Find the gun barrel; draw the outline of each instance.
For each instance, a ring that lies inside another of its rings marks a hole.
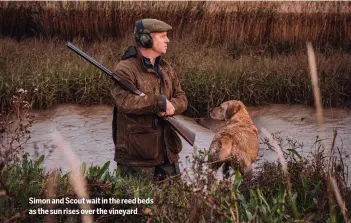
[[[194,145],[196,134],[189,129],[183,125],[182,125],[172,116],[168,117],[163,117],[164,120],[168,121],[171,125],[191,146],[195,146]]]
[[[117,81],[122,87],[127,88],[125,89],[131,91],[134,93],[141,96],[145,96],[145,94],[136,88],[136,87],[125,81],[119,77],[114,73],[107,68],[91,57],[87,54],[71,43],[69,42],[67,42],[67,47],[69,48],[82,57],[86,60],[94,65],[102,71],[107,74],[113,79]]]
[[[85,53],[77,47],[71,43],[69,41],[66,46],[75,52],[82,57],[90,62],[101,70],[103,71],[111,77],[113,76],[113,72],[110,71],[110,70],[103,66],[98,62],[94,59]]]

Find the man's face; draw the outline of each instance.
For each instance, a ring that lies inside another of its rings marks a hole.
[[[160,54],[165,54],[167,50],[167,46],[170,41],[169,40],[167,36],[167,32],[153,32],[155,33],[151,33],[151,34],[153,41],[153,46],[152,48],[157,54],[162,55]]]

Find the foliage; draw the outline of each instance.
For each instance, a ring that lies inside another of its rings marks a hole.
[[[186,93],[188,100],[188,106],[187,115],[198,116],[207,115],[209,108],[216,106],[223,101],[233,99],[240,100],[249,105],[260,105],[270,103],[289,103],[310,104],[314,102],[310,81],[308,64],[305,52],[296,53],[286,56],[282,55],[273,57],[265,56],[242,56],[236,59],[224,54],[220,48],[208,48],[201,45],[197,45],[190,41],[183,40],[182,42],[172,42],[166,59],[172,62],[182,81],[182,87]],[[113,82],[105,74],[99,71],[93,66],[66,48],[65,43],[56,40],[46,41],[30,40],[18,42],[8,39],[0,39],[0,62],[3,72],[0,76],[0,110],[10,109],[13,92],[20,88],[28,89],[28,95],[38,88],[37,93],[33,97],[33,107],[38,108],[50,108],[60,103],[99,104],[104,103],[112,105],[113,101],[109,88]],[[328,54],[324,53],[317,54],[317,60],[323,104],[327,106],[335,106],[350,107],[351,85],[351,73],[350,55],[339,51]],[[112,71],[128,42],[120,42],[110,41],[88,45],[80,40],[75,40],[75,44]]]

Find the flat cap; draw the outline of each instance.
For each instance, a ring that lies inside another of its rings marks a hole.
[[[142,19],[141,21],[144,27],[144,30],[150,32],[150,33],[155,32],[166,32],[172,29],[172,26],[171,26],[164,22],[156,19],[146,18],[148,19]]]

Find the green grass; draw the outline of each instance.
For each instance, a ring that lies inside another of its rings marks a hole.
[[[171,47],[166,57],[174,66],[181,78],[183,88],[188,96],[189,106],[187,111],[188,115],[202,116],[207,114],[208,108],[215,106],[225,100],[233,99],[242,100],[245,104],[258,105],[270,103],[284,103],[313,104],[313,97],[306,52],[302,52],[271,57],[262,55],[243,55],[234,59],[221,51],[221,48],[195,45],[190,40],[171,42]],[[0,65],[2,71],[0,77],[0,109],[5,110],[11,106],[12,95],[20,88],[28,90],[30,95],[34,89],[39,89],[34,98],[34,107],[40,109],[49,108],[59,103],[98,104],[104,103],[109,104],[113,103],[109,88],[112,82],[108,77],[92,65],[81,58],[65,46],[65,42],[57,40],[44,41],[34,39],[18,42],[11,39],[0,39]],[[337,51],[333,51],[326,53],[317,53],[317,65],[324,106],[350,107],[351,87],[351,67],[349,54]],[[90,44],[78,40],[72,42],[107,67],[112,70],[118,62],[123,49],[132,42],[128,40],[120,42],[112,41]]]
[[[140,213],[149,208],[152,212],[153,217],[156,221],[189,222],[240,222],[257,222],[259,219],[264,222],[270,222],[303,221],[308,219],[313,222],[321,222],[330,221],[331,216],[329,211],[328,194],[326,190],[326,176],[324,163],[320,156],[315,156],[309,160],[291,159],[287,157],[292,186],[292,193],[289,197],[280,164],[273,163],[265,163],[254,174],[243,177],[237,172],[231,180],[220,181],[204,169],[205,165],[204,160],[206,153],[201,152],[194,155],[193,165],[190,170],[194,178],[187,183],[176,180],[167,180],[160,184],[152,184],[142,179],[130,177],[122,178],[117,171],[111,173],[108,169],[109,162],[102,166],[93,166],[87,167],[84,162],[81,166],[81,170],[85,175],[90,198],[132,198],[137,197],[154,199],[155,204],[135,205],[102,204],[94,205],[91,209],[101,208],[106,209],[117,208],[121,209],[126,208],[131,209],[137,207]],[[44,172],[42,165],[44,157],[32,160],[25,155],[21,162],[9,165],[2,171],[1,182],[6,186],[0,185],[0,191],[6,188],[7,196],[0,196],[0,219],[5,220],[19,213],[23,214],[16,219],[24,221],[32,220],[39,221],[43,219],[44,215],[28,215],[29,209],[48,208],[44,205],[29,204],[29,197],[46,198],[45,191],[48,187],[49,174]],[[57,178],[57,189],[55,198],[75,197],[68,175],[59,172]],[[342,177],[345,172],[333,172],[334,176],[337,180],[343,198],[346,203],[347,210],[351,209],[351,187],[346,187]],[[121,220],[125,222],[136,219],[145,221],[146,216],[142,215],[138,216],[127,216],[109,215],[103,216],[110,220]],[[79,222],[80,215],[57,215],[57,220],[62,221],[72,218]],[[79,209],[78,205],[58,204],[54,209]],[[333,206],[337,222],[341,222],[343,217],[338,206]],[[297,216],[292,215],[294,201],[296,202]],[[94,215],[95,220],[103,215]],[[183,178],[187,179],[186,173]]]

